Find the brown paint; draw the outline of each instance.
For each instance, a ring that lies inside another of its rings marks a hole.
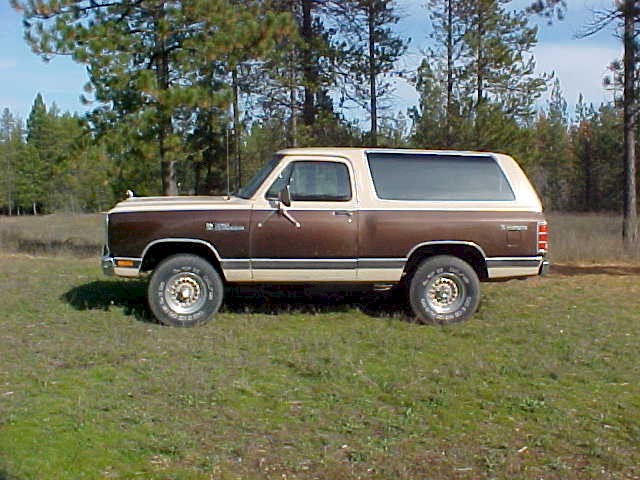
[[[109,218],[110,248],[112,255],[126,257],[141,257],[146,246],[153,241],[166,238],[185,238],[202,240],[210,243],[215,247],[222,258],[249,258],[249,242],[250,210],[245,210],[215,210],[148,212],[112,213]],[[204,228],[207,222],[218,223],[227,223],[233,226],[243,226],[245,231],[208,231]]]
[[[543,214],[522,212],[424,211],[408,211],[359,211],[359,257],[394,258],[405,257],[415,246],[425,242],[436,241],[461,241],[472,242],[479,245],[488,257],[537,256],[536,232],[537,222],[544,219]],[[509,241],[507,225],[526,225],[528,230],[520,232],[520,240],[514,243]]]
[[[425,242],[451,240],[477,243],[489,257],[537,256],[536,223],[544,218],[542,214],[521,212],[419,211],[369,211],[353,212],[351,216],[334,214],[334,210],[310,211],[290,209],[289,214],[301,224],[299,228],[277,211],[240,210],[182,211],[116,213],[110,214],[110,247],[112,255],[124,257],[141,257],[145,247],[153,241],[165,238],[188,238],[206,241],[214,246],[222,258],[322,258],[403,258],[417,245]],[[205,231],[206,222],[221,223],[244,227],[245,231]],[[527,231],[510,232],[505,228],[510,225],[527,225]],[[345,211],[336,207],[337,212]]]
[[[336,203],[336,210],[310,211],[288,209],[289,215],[300,224],[300,229],[278,211],[254,211],[251,229],[251,252],[252,258],[293,258],[297,259],[320,258],[352,259],[358,257],[357,238],[357,221],[355,211],[350,218]],[[336,216],[335,212],[341,213]]]

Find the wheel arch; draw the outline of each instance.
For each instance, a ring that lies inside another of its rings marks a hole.
[[[142,261],[140,271],[147,272],[153,270],[164,259],[177,254],[191,254],[199,256],[210,262],[224,280],[225,278],[221,264],[220,255],[214,246],[210,243],[200,239],[180,238],[165,238],[152,241],[145,248],[142,254]]]
[[[408,253],[404,273],[405,278],[410,278],[421,262],[427,258],[438,255],[447,255],[457,257],[471,265],[480,280],[484,280],[488,279],[488,273],[486,261],[486,255],[483,249],[476,243],[465,241],[437,241],[425,242],[417,245]]]

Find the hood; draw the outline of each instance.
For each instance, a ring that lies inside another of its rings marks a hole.
[[[235,209],[250,208],[250,201],[239,197],[215,196],[164,196],[162,197],[132,197],[120,202],[112,209],[108,213],[140,212],[149,211],[173,211]]]

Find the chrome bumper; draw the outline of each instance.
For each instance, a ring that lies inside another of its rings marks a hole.
[[[101,266],[103,273],[104,274],[108,276],[114,276],[115,274],[115,260],[113,257],[109,256],[103,256],[101,260]]]
[[[550,262],[547,260],[543,260],[543,261],[540,267],[538,275],[543,276],[547,274],[549,270],[550,266]]]

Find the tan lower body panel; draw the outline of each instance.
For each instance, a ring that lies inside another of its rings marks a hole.
[[[247,269],[224,269],[224,275],[225,279],[229,282],[251,282],[252,280],[251,270]]]
[[[404,268],[392,268],[388,269],[376,268],[370,269],[364,268],[362,269],[358,269],[356,277],[358,281],[367,282],[396,282],[400,281]]]
[[[225,270],[225,275],[229,281],[278,282],[311,282],[309,283],[322,282],[398,282],[402,275],[403,269],[398,269],[296,269],[286,270],[282,269],[266,270],[253,270],[253,278],[249,280],[246,274],[242,277],[234,272],[230,277]]]
[[[538,275],[540,266],[534,267],[496,267],[488,268],[488,275],[490,279],[505,278],[513,277],[534,276]]]
[[[299,282],[303,283],[330,282],[353,282],[357,280],[355,269],[258,269],[253,271],[252,278],[252,282]]]

